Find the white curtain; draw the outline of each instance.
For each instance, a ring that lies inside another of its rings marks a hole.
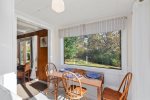
[[[139,0],[134,4],[133,9],[133,19],[132,17],[133,22],[133,26],[132,45],[132,65],[133,78],[132,85],[132,100],[150,100],[150,0],[144,0],[143,2],[139,2]]]
[[[38,40],[37,36],[32,36],[32,70],[30,78],[32,79],[36,79],[36,75],[37,65],[37,38]]]
[[[124,17],[117,17],[119,18],[115,18],[101,21],[93,22],[94,23],[83,24],[71,27],[60,29],[59,30],[59,34],[61,38],[64,37],[78,36],[90,34],[94,34],[98,33],[109,32],[121,30],[125,29],[126,25],[126,19],[128,18]]]

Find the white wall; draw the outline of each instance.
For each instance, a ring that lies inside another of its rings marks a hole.
[[[142,2],[138,2],[138,1],[134,4],[133,9],[133,18],[132,16],[133,22],[133,28],[132,41],[133,45],[132,52],[132,62],[133,80],[133,87],[132,96],[132,100],[150,100],[150,77],[149,79],[150,73],[150,0],[145,0]]]
[[[16,29],[16,20],[14,10],[14,0],[0,0],[0,84],[4,86],[12,91],[16,93],[16,61]]]
[[[52,62],[56,64],[57,66],[61,67],[61,63],[60,62],[61,58],[61,54],[60,49],[61,48],[60,45],[60,41],[59,37],[58,30],[57,28],[54,28],[51,30],[51,34],[50,32],[48,36],[49,40],[49,45],[50,47],[48,53],[49,51],[49,54],[50,58],[48,59],[50,59],[49,62]]]
[[[105,86],[108,86],[113,88],[118,89],[119,86],[124,76],[127,72],[128,71],[132,71],[131,64],[132,63],[131,60],[131,47],[130,49],[131,45],[130,46],[131,38],[131,34],[132,18],[131,20],[132,15],[130,14],[129,13],[127,24],[127,28],[122,33],[122,53],[123,59],[122,66],[123,64],[122,69],[122,70],[107,69],[101,68],[95,68],[76,66],[70,66],[71,67],[80,68],[88,70],[100,72],[104,72],[105,78]],[[54,28],[52,31],[51,35],[49,36],[51,39],[51,56],[50,54],[51,58],[51,62],[55,63],[56,64],[58,68],[69,66],[69,65],[63,65],[63,50],[62,52],[63,45],[60,45],[64,43],[63,42],[59,37],[58,30],[57,28]],[[92,93],[94,92],[89,92],[92,97],[96,96],[96,92]],[[94,88],[90,87],[89,89],[89,87],[87,88],[91,91],[97,91]],[[129,98],[132,98],[130,96],[129,94]],[[128,99],[130,100],[132,99]]]
[[[127,32],[128,33],[127,38],[127,49],[128,47],[127,52],[128,56],[127,59],[127,63],[128,61],[127,66],[127,70],[128,72],[132,72],[132,14],[129,14],[128,17]],[[132,83],[129,90],[128,99],[128,100],[132,100]]]

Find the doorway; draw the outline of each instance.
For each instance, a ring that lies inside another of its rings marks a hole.
[[[25,63],[30,63],[31,69],[31,73],[30,78],[33,79],[38,79],[44,81],[46,81],[47,80],[45,70],[45,68],[44,68],[48,62],[48,30],[41,27],[37,25],[32,23],[25,20],[19,19],[17,19],[17,65],[18,63],[17,69],[18,67],[19,66],[27,64]]]

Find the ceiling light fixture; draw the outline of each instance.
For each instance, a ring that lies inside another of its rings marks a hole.
[[[52,0],[52,10],[53,10],[58,13],[59,13],[63,12],[65,8],[64,5],[64,1],[62,0]]]

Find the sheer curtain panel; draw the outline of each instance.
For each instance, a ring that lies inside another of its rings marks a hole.
[[[127,18],[125,17],[118,17],[120,18],[116,18],[100,21],[99,21],[91,23],[83,24],[71,27],[60,29],[59,30],[59,34],[61,38],[66,37],[78,36],[90,34],[94,34],[98,33],[109,32],[121,30],[125,29],[126,25],[126,22]]]

